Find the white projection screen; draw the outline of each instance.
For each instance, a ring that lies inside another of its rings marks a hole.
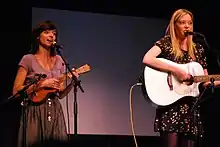
[[[78,111],[77,134],[83,134],[112,135],[132,135],[130,119],[129,92],[132,85],[138,82],[138,77],[142,75],[144,67],[142,63],[142,59],[147,50],[153,45],[156,40],[163,36],[168,22],[166,20],[155,18],[146,18],[95,13],[61,10],[41,8],[32,7],[32,27],[41,21],[48,20],[55,22],[58,28],[58,42],[64,45],[62,53],[64,57],[71,67],[77,68],[85,64],[89,64],[93,69],[89,72],[81,75],[80,78],[84,92],[83,94],[78,88],[77,97]],[[140,86],[133,88],[132,97],[133,123],[134,123],[135,134],[139,136],[156,136],[159,134],[153,131],[154,124],[155,110],[151,103],[147,102],[142,93]],[[61,100],[66,121],[66,125],[70,128],[70,134],[74,134],[74,94],[72,89],[67,98]],[[66,104],[68,101],[68,108]]]

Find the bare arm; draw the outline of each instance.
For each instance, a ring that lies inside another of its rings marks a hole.
[[[14,82],[13,89],[13,94],[15,94],[20,90],[24,87],[23,86],[27,73],[27,72],[23,67],[19,67],[19,69],[18,69],[16,77]]]
[[[161,49],[157,46],[156,45],[154,46],[145,54],[142,62],[148,66],[161,70],[167,72],[174,72],[176,71],[176,67],[172,66],[161,61],[157,59],[157,56],[161,53]]]
[[[13,94],[15,94],[24,87],[24,82],[27,75],[27,70],[25,68],[21,67],[19,67],[14,83],[13,88]],[[34,85],[30,86],[26,91],[28,95],[29,94],[33,92]]]

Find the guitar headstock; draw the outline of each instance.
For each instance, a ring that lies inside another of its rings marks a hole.
[[[91,69],[91,67],[87,64],[84,65],[72,71],[78,72],[76,73],[80,74],[85,73],[85,72],[89,72]]]

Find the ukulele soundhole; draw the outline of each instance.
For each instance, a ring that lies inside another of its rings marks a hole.
[[[53,88],[47,87],[45,87],[44,90],[53,90]]]

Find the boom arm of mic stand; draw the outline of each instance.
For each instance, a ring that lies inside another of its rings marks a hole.
[[[217,55],[217,63],[220,68],[220,51],[216,49],[211,49],[207,41],[206,40],[205,36],[203,34],[196,32],[195,35],[198,36],[202,37],[206,46],[208,50],[208,52],[213,53],[216,55]]]
[[[23,94],[25,94],[27,89],[32,85],[37,83],[39,81],[41,81],[39,80],[43,77],[42,76],[38,76],[38,78],[35,78],[31,81],[33,82],[31,82],[27,85],[23,87],[23,88],[13,95],[8,98],[7,100],[10,100],[15,98],[19,95],[21,95],[27,97]]]
[[[206,38],[203,34],[196,32],[194,32],[196,37],[197,36],[204,38],[203,39],[205,44],[209,51],[210,47],[207,41],[206,42]]]

